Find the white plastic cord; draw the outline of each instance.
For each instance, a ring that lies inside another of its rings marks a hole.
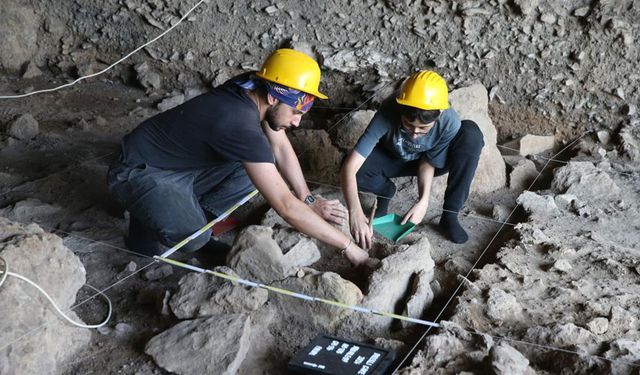
[[[4,267],[0,281],[0,289],[9,275],[10,276],[15,277],[28,283],[34,287],[44,295],[60,315],[70,323],[81,328],[88,328],[90,329],[99,328],[107,324],[110,319],[112,312],[112,305],[110,299],[100,291],[92,286],[87,284],[86,285],[97,292],[105,298],[108,304],[108,313],[106,319],[101,323],[93,325],[89,325],[72,320],[69,316],[62,311],[48,293],[41,288],[38,284],[23,276],[9,271],[8,268],[8,262],[4,258],[0,257]]]
[[[103,74],[142,49],[158,40],[176,27],[186,19],[190,13],[206,0],[201,0],[182,16],[176,24],[170,27],[156,37],[137,48],[112,64],[99,72],[80,77],[72,82],[54,88],[39,90],[24,94],[0,96],[0,99],[14,99],[26,97],[41,93],[51,92],[59,90],[63,88],[71,86],[83,80]]]

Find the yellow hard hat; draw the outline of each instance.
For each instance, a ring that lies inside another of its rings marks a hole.
[[[315,60],[309,56],[301,52],[291,49],[278,49],[271,54],[265,61],[261,69],[256,75],[260,78],[291,88],[296,89],[322,99],[328,99],[328,97],[319,91],[320,76],[321,74],[319,66]]]
[[[395,100],[400,104],[417,108],[424,110],[444,110],[449,108],[447,83],[440,75],[432,71],[420,71],[407,78],[403,84],[399,95]]]

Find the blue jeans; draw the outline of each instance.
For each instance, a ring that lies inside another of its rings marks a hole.
[[[450,144],[447,153],[447,160],[444,168],[436,168],[434,176],[439,176],[448,172],[447,186],[445,191],[443,208],[450,211],[459,212],[468,198],[471,183],[475,174],[481,151],[484,145],[483,136],[481,131],[475,122],[468,120],[464,120],[460,129]],[[389,179],[395,177],[416,176],[420,160],[405,161],[396,157],[378,145],[367,158],[356,175],[358,186],[360,190],[378,195],[378,208],[375,216],[381,216],[386,214],[390,200],[396,193],[396,185]]]
[[[128,165],[120,160],[110,167],[108,174],[108,190],[130,213],[129,233],[126,239],[127,246],[130,250],[147,255],[156,255],[162,253],[166,247],[171,247],[201,228],[213,217],[217,217],[255,189],[241,162],[226,163],[207,170],[181,171],[166,170],[153,167],[146,164]],[[195,251],[206,245],[211,236],[211,229],[182,246],[181,250],[189,252]]]

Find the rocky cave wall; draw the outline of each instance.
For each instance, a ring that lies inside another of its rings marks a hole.
[[[144,87],[156,101],[220,83],[241,71],[256,68],[271,50],[286,45],[312,52],[320,62],[324,73],[322,86],[332,98],[325,106],[352,106],[377,92],[373,105],[394,86],[389,84],[418,69],[435,69],[444,75],[453,89],[478,80],[488,87],[492,113],[502,139],[515,134],[553,134],[564,140],[592,128],[603,127],[614,129],[635,116],[639,94],[636,74],[639,4],[631,0],[511,1],[504,0],[439,2],[435,1],[281,1],[205,1],[175,30],[130,58],[102,78]],[[31,0],[7,0],[0,3],[0,32],[3,42],[0,48],[0,67],[13,77],[3,84],[3,94],[19,88],[14,79],[37,79],[43,72],[50,82],[34,81],[34,88],[48,87],[85,74],[98,71],[174,24],[196,1],[159,0],[79,1],[63,0],[48,4]]]

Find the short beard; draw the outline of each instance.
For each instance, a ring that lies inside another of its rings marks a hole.
[[[274,106],[269,108],[268,108],[265,115],[265,119],[272,130],[277,131],[281,130],[281,129],[280,125],[276,123],[276,118],[275,113],[278,106],[282,104],[279,103]]]

